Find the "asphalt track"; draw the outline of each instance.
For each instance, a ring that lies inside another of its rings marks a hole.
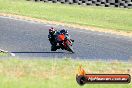
[[[58,58],[65,57],[77,59],[77,58],[84,59],[101,59],[106,60],[110,59],[127,60],[132,58],[132,38],[128,37],[121,36],[109,34],[110,33],[104,33],[88,31],[88,30],[77,29],[66,27],[55,25],[41,23],[33,21],[29,21],[18,19],[16,19],[8,17],[4,17],[0,16],[0,49],[6,50],[12,52],[16,54],[16,56],[23,57],[54,57]],[[64,28],[68,30],[71,36],[75,41],[73,48],[74,48],[75,52],[76,53],[72,54],[66,51],[58,50],[56,51],[58,52],[51,52],[50,49],[50,44],[47,37],[48,33],[48,28],[50,27],[53,26],[57,29],[61,29]]]

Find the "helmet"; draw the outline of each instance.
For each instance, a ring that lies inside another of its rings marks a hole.
[[[62,34],[67,34],[68,33],[67,30],[63,29],[59,32]]]
[[[55,30],[52,26],[49,30],[50,35],[51,34],[54,34],[55,32]]]

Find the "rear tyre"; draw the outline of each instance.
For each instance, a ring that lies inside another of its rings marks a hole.
[[[51,51],[56,51],[58,49],[54,46],[51,46]]]

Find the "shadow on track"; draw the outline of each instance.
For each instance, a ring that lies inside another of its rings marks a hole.
[[[64,52],[57,52],[53,51],[51,52],[10,52],[13,53],[37,53],[35,54],[40,53],[66,53]]]

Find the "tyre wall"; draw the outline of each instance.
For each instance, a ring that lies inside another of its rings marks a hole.
[[[32,0],[34,1],[38,2],[36,1],[46,2],[59,3],[75,4],[82,5],[87,5],[98,6],[111,7],[115,7],[128,8],[132,8],[132,0]]]

